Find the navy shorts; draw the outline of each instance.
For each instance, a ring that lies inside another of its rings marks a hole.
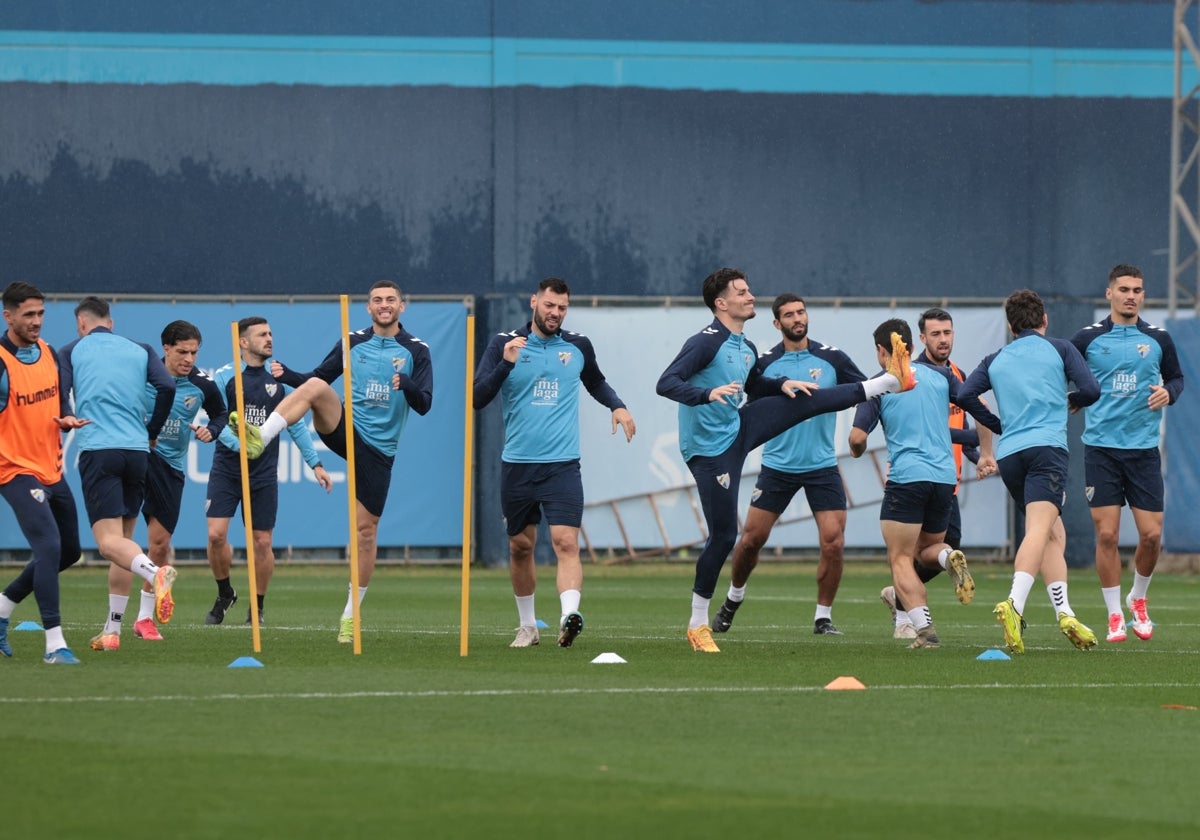
[[[142,508],[142,516],[148,523],[152,517],[157,520],[168,533],[173,534],[178,524],[185,481],[184,473],[168,464],[166,460],[152,452],[148,460],[145,487],[145,497]]]
[[[148,456],[146,451],[116,449],[82,451],[79,456],[79,474],[90,525],[105,519],[136,517],[142,506]]]
[[[206,500],[206,517],[211,518],[232,518],[242,503],[242,489],[240,475],[214,471],[210,472]],[[273,472],[269,480],[251,484],[252,530],[269,531],[274,529],[276,520],[278,504],[278,480]]]
[[[947,529],[956,485],[925,481],[898,483],[889,480],[886,484],[880,514],[880,521],[893,521],[908,524],[921,524],[923,531],[930,534],[944,533]]]
[[[1121,506],[1127,502],[1130,507],[1149,512],[1162,512],[1164,508],[1164,485],[1161,466],[1161,457],[1158,448],[1128,450],[1103,447],[1085,446],[1085,472],[1086,494],[1090,507]]]
[[[836,466],[799,473],[790,473],[763,466],[760,473],[749,506],[780,515],[785,511],[797,492],[803,488],[811,512],[847,510],[847,501],[843,482],[840,472]]]
[[[582,522],[583,492],[579,460],[543,464],[502,462],[501,485],[501,503],[508,536],[515,536],[530,526],[539,523],[544,512],[548,524],[579,528]]]
[[[372,515],[378,517],[382,516],[390,486],[394,457],[385,455],[364,441],[355,428],[354,436],[356,499]],[[345,436],[345,413],[343,408],[342,417],[337,427],[330,433],[317,433],[328,449],[344,459],[346,455]]]
[[[1065,502],[1069,455],[1067,451],[1056,447],[1042,446],[1025,449],[1008,455],[998,461],[1000,474],[1011,496],[1023,513],[1028,502],[1045,501],[1055,504],[1060,512]]]

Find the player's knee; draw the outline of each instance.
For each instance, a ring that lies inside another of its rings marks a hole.
[[[1097,528],[1096,536],[1097,547],[1103,550],[1112,551],[1118,549],[1119,533],[1117,529],[1106,527]]]
[[[1161,528],[1153,528],[1140,533],[1139,538],[1140,547],[1144,550],[1153,551],[1160,550],[1162,537],[1161,532]]]

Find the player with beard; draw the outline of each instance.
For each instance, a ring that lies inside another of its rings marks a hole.
[[[727,598],[712,622],[713,633],[727,632],[745,596],[745,587],[774,525],[802,488],[817,527],[820,545],[820,557],[817,570],[817,601],[814,618],[815,635],[842,635],[832,622],[831,609],[842,577],[847,501],[834,444],[837,422],[836,414],[825,413],[800,423],[766,442],[762,451],[762,466],[739,539],[733,550],[731,581]],[[757,361],[756,370],[761,377],[809,380],[819,385],[857,383],[867,378],[844,351],[808,337],[809,317],[804,300],[792,292],[777,296],[772,305],[774,327],[780,331],[783,340]]]
[[[500,393],[505,427],[500,493],[510,550],[510,574],[520,622],[511,647],[524,648],[539,644],[534,601],[536,578],[534,555],[537,525],[545,514],[557,561],[557,588],[561,605],[558,646],[570,647],[585,625],[580,610],[582,575],[578,538],[584,502],[579,459],[579,385],[612,412],[612,434],[620,427],[629,442],[637,431],[634,420],[599,368],[590,339],[562,328],[570,300],[570,288],[563,279],[545,278],[529,301],[533,319],[522,328],[494,336],[484,351],[473,384],[473,406],[482,410]]]
[[[283,400],[290,389],[277,383],[268,370],[267,363],[272,358],[273,336],[266,318],[253,316],[238,321],[240,365],[242,369],[249,484],[252,511],[251,534],[254,552],[259,620],[263,620],[265,596],[274,569],[273,534],[278,508],[278,471],[279,445],[277,439],[264,443],[258,428]],[[228,541],[229,521],[242,503],[242,487],[237,424],[243,421],[236,411],[230,411],[226,428],[221,431],[215,451],[207,489],[208,559],[219,593],[204,622],[209,625],[221,624],[238,597],[230,582],[232,548]],[[295,422],[287,429],[319,485],[329,493],[333,482],[320,461],[304,422]],[[231,363],[215,371],[214,378],[228,406],[236,406],[235,371]],[[248,609],[246,623],[252,622]]]
[[[376,564],[378,526],[387,499],[396,452],[411,410],[424,416],[432,406],[433,372],[429,347],[404,329],[399,318],[406,308],[399,285],[390,280],[379,280],[369,289],[367,307],[372,325],[349,334],[352,405],[354,427],[355,487],[359,581],[358,593],[349,592],[339,624],[338,643],[352,643],[354,598],[363,601]],[[345,405],[331,385],[344,373],[342,346],[340,340],[314,370],[303,374],[291,370],[276,360],[271,363],[272,376],[296,389],[279,404],[259,430],[265,443],[312,410],[314,429],[327,447],[341,457],[346,458]]]
[[[851,407],[873,396],[914,388],[908,350],[899,336],[894,336],[896,348],[888,372],[871,380],[819,389],[815,383],[783,377],[768,379],[756,371],[757,349],[743,334],[745,323],[755,316],[753,296],[742,270],[728,267],[712,272],[702,283],[702,296],[715,320],[688,339],[658,380],[656,393],[678,403],[680,452],[695,480],[709,536],[696,563],[689,622],[686,637],[695,652],[719,653],[709,621],[710,603],[724,562],[738,537],[738,497],[742,469],[748,453],[780,433],[815,415]]]

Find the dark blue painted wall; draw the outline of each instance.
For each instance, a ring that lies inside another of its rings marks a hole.
[[[56,85],[0,84],[5,143],[0,144],[0,279],[29,278],[58,291],[292,293],[357,290],[379,275],[394,276],[413,293],[525,291],[545,274],[562,274],[587,293],[694,295],[700,278],[717,264],[739,264],[756,278],[787,278],[812,295],[992,295],[1019,285],[1093,298],[1108,267],[1124,259],[1145,266],[1152,295],[1163,295],[1169,166],[1169,103],[1160,100],[786,95],[611,88],[517,89]]]

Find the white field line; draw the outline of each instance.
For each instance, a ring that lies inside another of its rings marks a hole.
[[[49,703],[71,704],[133,701],[141,703],[154,702],[297,700],[331,700],[384,698],[399,699],[498,697],[508,696],[525,697],[715,694],[792,694],[825,691],[823,686],[804,685],[800,686],[730,686],[573,688],[544,689],[416,690],[379,691],[246,693],[102,696],[78,697],[50,696],[22,698],[0,698],[0,705],[17,705]],[[1200,689],[1200,682],[1131,683],[978,684],[932,685],[873,685],[868,688],[873,691],[962,691],[1068,689],[1091,690],[1145,688]]]

